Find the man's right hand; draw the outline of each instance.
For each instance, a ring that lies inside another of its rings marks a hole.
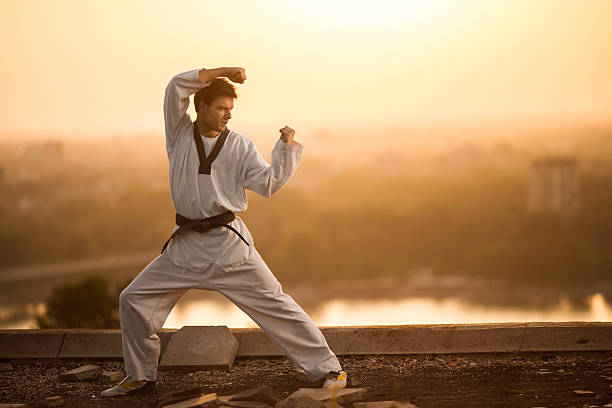
[[[218,67],[220,68],[206,69],[201,69],[199,72],[199,78],[201,82],[207,82],[219,77],[225,77],[233,82],[242,84],[246,80],[246,76],[244,68],[240,67]]]
[[[230,80],[233,82],[243,84],[246,79],[245,69],[241,67],[228,67],[225,76]]]

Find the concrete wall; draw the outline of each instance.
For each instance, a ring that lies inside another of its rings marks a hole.
[[[559,323],[520,323],[384,326],[334,327],[321,328],[332,350],[339,355],[483,353],[508,353],[558,351],[612,351],[612,323],[563,322]],[[122,358],[120,330],[0,330],[0,359],[27,358]],[[230,329],[239,344],[238,357],[263,357],[284,355],[260,329]],[[163,350],[175,330],[162,330],[159,334]]]

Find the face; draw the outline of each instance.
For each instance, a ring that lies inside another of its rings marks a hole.
[[[203,102],[199,102],[200,110],[198,114],[203,116],[207,128],[211,130],[215,130],[220,132],[224,130],[231,116],[231,111],[234,106],[234,99],[231,97],[221,96],[214,99],[212,103],[208,106]]]

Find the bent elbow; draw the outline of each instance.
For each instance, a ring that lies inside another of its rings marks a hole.
[[[282,186],[271,182],[267,182],[269,183],[262,184],[256,191],[261,197],[265,198],[269,198],[279,191],[281,187]]]
[[[277,191],[274,191],[271,187],[267,186],[267,188],[260,190],[262,191],[258,194],[264,198],[269,198]]]

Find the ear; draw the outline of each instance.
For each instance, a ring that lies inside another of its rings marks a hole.
[[[205,109],[205,104],[202,100],[198,101],[198,105],[194,108],[196,108],[196,113],[199,113]],[[203,111],[202,113],[204,113]]]

